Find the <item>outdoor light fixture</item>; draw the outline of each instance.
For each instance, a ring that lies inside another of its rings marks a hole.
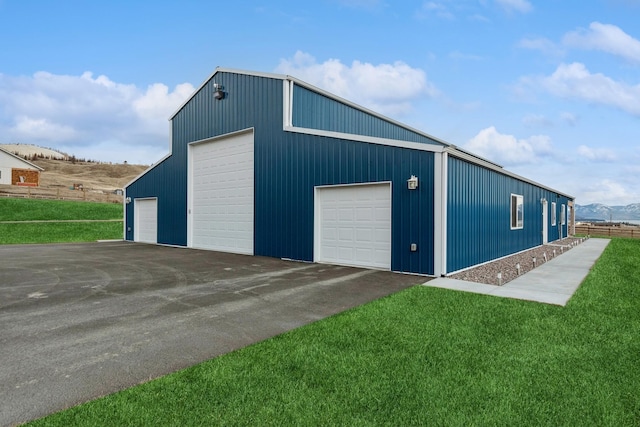
[[[127,205],[128,204],[131,203],[132,200],[131,197],[126,197],[125,201]]]
[[[215,83],[214,84],[214,97],[216,100],[220,100],[224,99],[225,95],[224,88],[221,84]]]
[[[408,188],[409,190],[413,190],[417,189],[418,185],[418,179],[416,176],[412,175],[407,181]]]

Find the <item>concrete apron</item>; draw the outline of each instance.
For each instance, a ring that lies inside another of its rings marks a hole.
[[[610,241],[609,239],[592,238],[502,286],[496,286],[446,278],[437,278],[426,283],[425,286],[429,286],[508,298],[524,300],[556,305],[565,306],[583,281]]]

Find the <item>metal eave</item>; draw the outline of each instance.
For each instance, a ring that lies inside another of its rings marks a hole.
[[[364,135],[322,130],[309,128],[303,128],[292,126],[284,126],[283,129],[286,132],[291,132],[326,137],[345,140],[361,142],[392,147],[406,148],[416,150],[440,153],[444,151],[445,147],[431,144],[392,139],[373,137]]]
[[[575,197],[527,178],[521,176],[505,169],[501,166],[497,164],[462,150],[455,146],[451,146],[445,150],[450,155],[497,172],[536,186],[563,196],[574,201]]]
[[[451,144],[441,139],[414,128],[376,112],[360,105],[345,99],[313,85],[292,76],[288,75],[283,77],[289,81],[299,85],[317,93],[353,108],[397,126],[430,139],[447,147],[453,146]]]

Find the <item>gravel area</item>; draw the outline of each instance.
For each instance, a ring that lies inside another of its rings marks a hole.
[[[580,238],[569,237],[519,253],[447,276],[450,278],[492,285],[503,285],[523,274],[537,267],[569,250],[584,240]],[[502,278],[500,283],[497,273],[501,273]],[[518,274],[517,267],[518,263],[520,266],[520,274]],[[536,261],[535,266],[533,262],[534,256]]]

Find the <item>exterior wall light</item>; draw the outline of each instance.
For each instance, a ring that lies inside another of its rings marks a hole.
[[[127,204],[131,203],[132,200],[131,197],[126,197],[125,202]]]
[[[223,86],[217,83],[214,83],[214,97],[216,100],[220,100],[224,99],[225,95],[224,88]]]
[[[410,190],[414,190],[418,188],[418,179],[416,176],[412,175],[407,181],[408,189]]]

